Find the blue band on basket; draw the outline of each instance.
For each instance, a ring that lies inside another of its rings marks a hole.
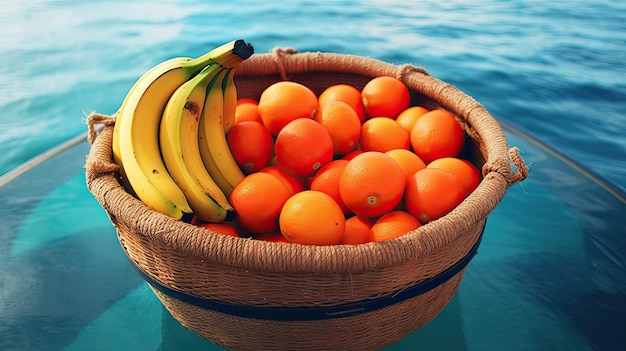
[[[292,321],[322,320],[356,315],[372,311],[395,304],[422,294],[439,286],[447,281],[461,271],[471,260],[477,252],[484,232],[484,227],[478,239],[467,255],[455,264],[436,276],[400,291],[379,298],[366,300],[328,307],[266,307],[250,305],[242,305],[206,299],[178,291],[163,285],[148,275],[130,260],[133,265],[145,281],[157,290],[168,296],[198,307],[234,316],[265,320]]]

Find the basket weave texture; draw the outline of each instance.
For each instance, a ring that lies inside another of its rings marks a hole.
[[[292,49],[277,49],[270,53],[252,56],[237,69],[236,82],[239,97],[258,98],[265,87],[280,80],[290,80],[304,83],[318,94],[330,84],[347,83],[360,89],[373,77],[383,75],[395,76],[404,81],[412,93],[412,103],[431,108],[442,107],[454,113],[470,137],[463,150],[464,155],[482,168],[483,178],[478,188],[449,214],[391,241],[358,245],[312,246],[268,242],[224,236],[174,219],[150,209],[123,189],[117,178],[118,167],[112,162],[111,141],[115,118],[94,113],[89,117],[91,149],[86,164],[88,188],[106,211],[117,231],[119,241],[130,262],[142,273],[161,302],[180,323],[201,336],[232,350],[376,350],[393,343],[432,320],[446,305],[458,289],[465,267],[437,286],[416,296],[363,313],[355,312],[319,319],[286,320],[232,313],[201,307],[167,292],[172,291],[227,305],[260,307],[269,316],[274,309],[304,308],[321,309],[387,298],[437,276],[468,256],[478,244],[488,215],[503,197],[509,186],[527,177],[527,169],[516,148],[509,148],[500,125],[479,103],[453,86],[431,76],[423,69],[409,65],[395,65],[360,56],[315,52],[300,53]],[[104,124],[104,128],[96,132],[96,124]]]

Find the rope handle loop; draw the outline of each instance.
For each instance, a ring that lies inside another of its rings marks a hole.
[[[409,64],[401,64],[403,65],[399,65],[395,75],[395,79],[396,78],[400,80],[405,81],[405,78],[408,74],[413,73],[424,74],[422,75],[430,76],[430,75],[424,68],[416,66]]]
[[[299,53],[298,49],[292,48],[285,48],[275,47],[271,52],[271,56],[278,68],[280,75],[283,80],[288,80],[286,71],[285,67],[284,58],[290,55]]]
[[[511,147],[508,151],[512,164],[516,167],[516,169],[507,180],[509,185],[511,185],[517,182],[525,180],[528,176],[529,171],[528,166],[525,162],[520,155],[520,151],[518,147]]]
[[[108,161],[102,161],[103,157],[96,155],[94,150],[87,156],[86,165],[85,163],[87,182],[89,183],[101,175],[115,173],[120,171],[120,167],[116,163]],[[96,141],[96,139],[105,127],[111,128],[115,125],[117,113],[111,116],[100,114],[92,111],[87,118],[86,123],[88,127],[88,141],[92,146]],[[108,149],[100,151],[108,153],[108,159],[111,159],[111,151],[109,146]]]
[[[502,159],[496,159],[485,164],[482,169],[483,176],[493,172],[501,175],[507,182],[508,186],[510,186],[515,183],[525,180],[528,176],[528,167],[520,155],[520,151],[518,147],[513,147],[508,150],[508,160]],[[511,163],[515,168],[513,171],[511,168]]]
[[[113,126],[116,121],[116,117],[117,113],[111,116],[100,114],[95,112],[91,112],[87,117],[86,122],[88,129],[88,143],[93,144],[97,136],[99,127],[97,128],[98,125],[109,126]]]

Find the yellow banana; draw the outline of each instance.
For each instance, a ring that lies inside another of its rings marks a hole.
[[[204,131],[204,115],[208,115],[223,114],[223,96],[221,90],[212,86],[214,88],[207,92],[205,103],[199,123],[198,136],[199,149],[203,163],[208,172],[225,194],[229,196],[233,189],[229,181],[225,178],[213,157],[209,149],[212,145],[207,141]]]
[[[227,134],[233,126],[235,122],[235,118],[237,101],[237,92],[236,87],[234,81],[234,77],[235,69],[231,69],[224,78],[223,87],[224,103],[223,122],[225,134]]]
[[[164,194],[161,190],[155,187],[149,181],[144,181],[143,185],[135,188],[138,190],[133,190],[133,195],[137,196],[142,202],[152,209],[177,219],[182,219],[184,213],[179,206],[174,203],[168,198]],[[128,172],[136,172],[135,168],[131,168]]]
[[[169,174],[162,160],[158,141],[160,122],[164,109],[173,92],[208,65],[215,62],[229,66],[237,64],[252,55],[253,48],[242,40],[235,40],[216,48],[197,58],[174,58],[159,64],[148,71],[137,81],[128,94],[118,112],[113,139],[113,148],[114,160],[120,167],[123,184],[148,206],[177,218],[182,218],[183,213],[190,213],[191,209],[184,194]],[[164,208],[161,202],[153,203],[156,190],[177,209]]]
[[[171,178],[164,165],[160,153],[158,139],[158,129],[162,111],[169,97],[175,89],[188,79],[194,72],[182,69],[184,60],[173,59],[162,63],[145,74],[131,89],[129,94],[119,110],[114,131],[114,140],[113,147],[114,161],[120,165],[123,171],[122,175],[122,181],[130,186],[137,196],[141,200],[148,206],[167,214],[175,213],[175,218],[180,219],[184,213],[191,213],[192,211],[183,193]],[[152,202],[156,191],[160,196],[169,199],[177,210],[164,211],[155,207],[159,205]],[[116,152],[116,137],[118,151]]]
[[[224,128],[224,99],[222,78],[220,82],[208,90],[206,98],[205,105],[200,118],[199,140],[202,159],[207,169],[213,178],[223,191],[229,196],[233,189],[245,176],[235,160],[228,145]]]
[[[133,85],[121,107],[116,118],[116,125],[114,129],[112,140],[112,152],[114,162],[120,166],[120,179],[126,191],[138,197],[129,181],[125,170],[122,166],[122,159],[120,145],[120,140],[121,118],[123,108],[135,93],[134,92],[135,89],[142,86],[147,82],[153,81],[159,77],[159,72],[163,72],[169,68],[182,67],[183,64],[192,60],[192,58],[186,57],[176,57],[163,62],[152,68],[147,72]],[[172,198],[178,198],[179,205],[182,205],[184,212],[190,212],[190,209],[185,200],[180,200],[180,193],[173,188],[169,187],[174,193]],[[141,174],[133,173],[133,181],[137,187],[141,187],[140,183]],[[127,160],[126,166],[133,169],[133,166],[127,163],[131,162]],[[157,160],[157,172],[161,169]],[[133,145],[124,145],[124,147],[133,147]],[[146,179],[141,182],[149,181]],[[168,182],[167,178],[164,182]]]
[[[198,140],[198,125],[205,101],[208,87],[221,77],[224,70],[219,64],[211,64],[196,76],[179,87],[173,94],[165,107],[161,121],[160,132],[160,139],[161,151],[166,167],[173,178],[185,195],[195,215],[203,221],[212,222],[230,221],[235,212],[224,193],[211,177],[205,168],[200,155]]]

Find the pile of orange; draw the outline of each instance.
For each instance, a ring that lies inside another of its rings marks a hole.
[[[292,81],[281,81],[266,88],[258,99],[240,98],[237,108],[236,121],[227,138],[233,155],[247,176],[231,192],[230,201],[236,212],[234,222],[220,225],[197,223],[220,233],[250,237],[261,240],[315,245],[358,244],[391,240],[445,215],[461,203],[481,182],[481,174],[477,166],[461,156],[467,137],[465,131],[453,113],[439,108],[433,109],[411,104],[411,92],[402,81],[393,77],[380,76],[372,79],[360,89],[347,84],[330,85],[318,95],[305,85]]]

